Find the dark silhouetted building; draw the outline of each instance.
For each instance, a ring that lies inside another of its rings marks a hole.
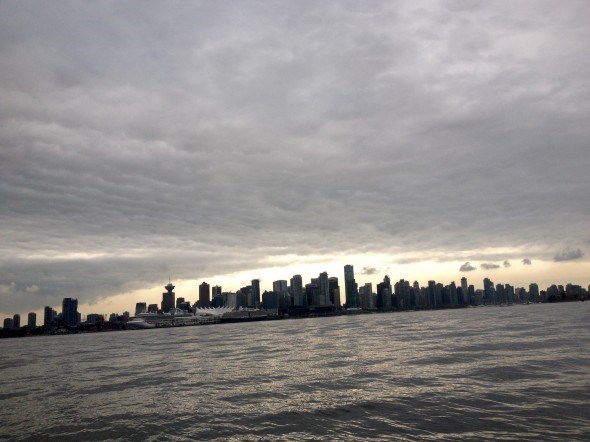
[[[352,265],[345,265],[344,268],[345,292],[346,300],[346,308],[359,308],[360,306],[359,298],[358,293],[358,286],[354,278],[354,270]]]
[[[304,295],[303,288],[302,279],[301,275],[294,275],[290,280],[290,284],[291,295],[293,299],[293,305],[297,307],[301,307],[307,305],[306,298]]]
[[[263,309],[268,310],[277,310],[279,305],[279,294],[273,291],[265,291],[262,295],[262,305]]]
[[[62,318],[65,326],[73,326],[77,325],[80,321],[80,315],[77,310],[78,304],[78,300],[74,298],[64,298],[62,302]]]
[[[20,320],[20,314],[14,314],[13,317],[13,328],[16,329],[20,328],[21,327]]]
[[[252,297],[252,301],[253,307],[258,307],[261,302],[260,281],[259,279],[253,279],[251,282]]]
[[[80,323],[80,313],[78,313],[78,300],[74,298],[64,298],[62,302],[62,306],[61,311],[63,321],[65,326],[76,325]]]
[[[34,312],[29,312],[28,315],[28,319],[27,324],[29,328],[35,328],[36,326],[36,313]]]
[[[44,309],[44,326],[48,327],[53,325],[54,322],[56,317],[56,312],[52,307],[48,306],[47,305]]]
[[[13,327],[13,318],[5,318],[3,324],[3,328],[6,329],[12,329]]]
[[[146,313],[147,311],[147,306],[145,302],[138,302],[137,304],[136,302],[135,315],[136,316],[142,313]]]
[[[163,292],[162,296],[161,309],[164,314],[168,312],[175,307],[175,294],[173,291],[175,287],[170,281],[164,288],[168,291]]]
[[[210,285],[205,282],[204,282],[199,285],[199,306],[202,307],[209,307],[210,305]]]

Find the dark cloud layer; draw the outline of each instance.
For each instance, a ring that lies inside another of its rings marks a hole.
[[[500,265],[492,263],[483,263],[479,266],[483,269],[486,270],[491,270],[500,268]]]
[[[362,275],[374,275],[378,273],[379,271],[377,268],[373,267],[363,267],[360,273]]]
[[[530,259],[526,258],[522,260],[522,264],[525,265],[532,265],[532,261]]]
[[[589,221],[587,208],[590,89],[589,4],[585,2],[443,2],[424,4],[409,2],[269,2],[141,3],[33,2],[0,2],[0,302],[6,312],[58,303],[64,295],[94,300],[164,279],[170,272],[177,278],[192,278],[254,268],[279,256],[344,253],[397,253],[410,250],[427,258],[432,251],[475,256],[488,247],[533,247],[537,250],[560,250],[563,242],[582,245]],[[550,252],[532,258],[552,259]]]
[[[585,255],[584,254],[581,249],[574,249],[566,248],[554,256],[554,261],[558,262],[563,261],[567,261],[576,260],[581,258]]]
[[[477,267],[471,265],[470,262],[465,262],[462,266],[461,264],[459,271],[462,272],[466,272],[473,271],[477,269]]]

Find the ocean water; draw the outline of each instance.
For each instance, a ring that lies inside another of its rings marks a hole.
[[[590,441],[590,302],[569,304],[492,307],[211,325],[207,326],[1,340],[0,345],[0,440],[330,440],[447,440]]]

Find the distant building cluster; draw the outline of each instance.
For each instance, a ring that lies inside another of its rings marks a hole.
[[[356,282],[353,265],[344,265],[344,304],[341,306],[341,290],[338,279],[323,272],[304,285],[301,275],[294,275],[288,280],[277,280],[272,283],[272,290],[261,292],[260,279],[253,279],[250,284],[234,292],[225,292],[217,285],[212,287],[204,281],[198,286],[198,298],[194,304],[182,297],[176,298],[175,287],[169,280],[160,304],[135,303],[135,317],[150,315],[174,315],[177,321],[183,315],[204,314],[223,307],[227,318],[257,318],[271,316],[313,316],[368,311],[391,311],[413,309],[426,309],[489,305],[508,305],[516,303],[561,302],[588,299],[590,286],[586,289],[578,285],[553,285],[542,291],[535,282],[527,287],[514,287],[508,284],[495,284],[488,278],[483,279],[483,289],[477,289],[463,277],[458,287],[453,281],[446,286],[431,279],[425,287],[415,281],[411,284],[402,278],[393,285],[387,274],[374,290],[370,282],[361,286]],[[73,298],[63,298],[61,313],[56,312],[50,305],[44,308],[43,327],[38,327],[34,311],[28,314],[26,325],[21,325],[20,314],[4,319],[0,337],[77,330],[118,329],[130,320],[130,312],[125,312],[121,315],[112,312],[107,321],[104,315],[93,313],[88,315],[83,324],[78,309],[78,300]],[[232,310],[244,311],[249,314],[231,314]]]

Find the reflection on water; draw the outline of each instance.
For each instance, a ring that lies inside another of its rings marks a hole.
[[[284,440],[320,439],[481,440],[590,440],[590,349],[588,319],[590,303],[558,304],[363,315],[77,335],[0,340],[2,350],[0,392],[0,439],[119,440],[250,440],[276,438]]]

